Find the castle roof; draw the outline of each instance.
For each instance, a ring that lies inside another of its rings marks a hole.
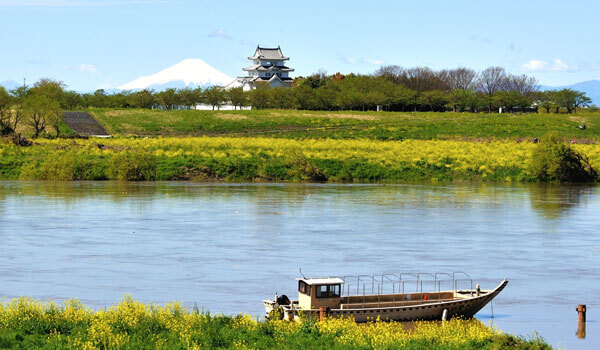
[[[289,72],[294,71],[294,69],[286,66],[268,65],[262,65],[259,64],[248,67],[242,69],[245,71],[274,71]]]
[[[290,58],[288,57],[284,57],[281,50],[279,46],[276,48],[262,48],[258,45],[257,47],[253,57],[248,57],[248,59],[255,59],[278,60],[287,60]]]

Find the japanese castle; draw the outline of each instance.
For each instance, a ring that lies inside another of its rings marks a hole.
[[[252,65],[242,69],[247,72],[247,76],[236,77],[236,80],[224,88],[243,87],[244,90],[256,89],[257,84],[262,82],[267,84],[271,87],[290,87],[293,79],[289,76],[289,72],[293,72],[294,69],[286,66],[284,62],[290,59],[284,56],[279,46],[276,48],[266,48],[258,46],[253,56],[247,58],[252,61]]]

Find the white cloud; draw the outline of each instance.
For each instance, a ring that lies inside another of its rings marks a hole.
[[[366,58],[362,58],[363,62],[368,63],[374,65],[381,65],[385,62],[382,60],[378,59]]]
[[[95,66],[90,64],[81,64],[77,69],[80,71],[90,73],[88,74],[94,75],[98,75],[99,73],[99,72]]]
[[[354,64],[358,61],[354,58],[349,56],[340,56],[340,60],[345,63],[352,64]]]
[[[533,59],[522,64],[521,68],[526,71],[546,72],[555,71],[553,72],[560,71],[574,71],[578,70],[578,67],[574,65],[570,65],[566,63],[561,59],[555,58],[551,63],[544,61]]]
[[[208,37],[214,38],[218,38],[217,37],[231,40],[232,38],[229,34],[229,33],[224,30],[220,29],[217,29],[208,35]]]

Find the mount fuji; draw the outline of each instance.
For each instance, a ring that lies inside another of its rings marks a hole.
[[[169,88],[183,88],[188,87],[190,88],[212,86],[223,86],[232,82],[233,78],[230,77],[209,65],[201,59],[186,59],[178,63],[155,74],[141,77],[118,87],[121,90],[135,90],[152,89],[160,91]]]

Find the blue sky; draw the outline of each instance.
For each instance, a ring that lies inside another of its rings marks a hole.
[[[600,78],[600,47],[597,43],[600,30],[597,26],[600,2],[576,0],[566,1],[509,0],[503,1],[325,1],[266,1],[106,0],[0,0],[0,81],[12,80],[32,82],[42,77],[50,77],[65,82],[71,89],[83,91],[115,87],[144,75],[152,74],[188,58],[200,58],[230,76],[240,75],[257,43],[263,46],[281,46],[285,54],[291,57],[289,65],[297,69],[294,75],[307,75],[322,69],[330,73],[371,73],[383,64],[395,64],[407,67],[424,65],[436,69],[464,66],[479,70],[492,65],[503,65],[509,72],[533,74],[542,84],[556,86]]]

